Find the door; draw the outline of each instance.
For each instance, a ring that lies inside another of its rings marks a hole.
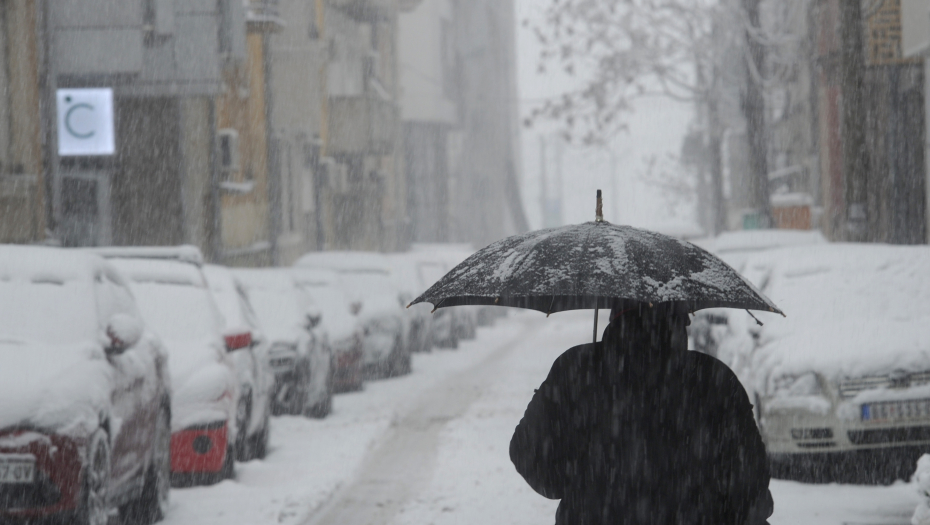
[[[142,485],[144,471],[152,448],[158,411],[160,389],[158,383],[156,350],[144,337],[139,343],[120,354],[108,358],[116,373],[111,399],[113,410],[111,414],[111,478],[117,500],[129,491]],[[104,273],[97,278],[95,286],[99,320],[102,330],[106,329],[107,322],[114,314],[126,314],[139,318],[132,296],[126,288]]]

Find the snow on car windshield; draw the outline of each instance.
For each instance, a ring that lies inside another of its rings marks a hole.
[[[263,328],[271,334],[284,334],[300,328],[306,323],[302,315],[302,310],[297,300],[296,293],[289,291],[279,291],[257,288],[250,288],[249,293],[249,298]]]
[[[97,328],[93,290],[88,282],[74,280],[33,278],[0,280],[0,341],[35,341],[52,344],[66,344],[78,341],[95,341]]]
[[[143,316],[156,333],[167,339],[180,340],[194,340],[214,337],[220,330],[219,317],[208,291],[204,288],[186,284],[154,282],[134,282],[132,288]]]

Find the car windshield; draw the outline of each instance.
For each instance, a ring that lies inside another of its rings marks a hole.
[[[258,288],[251,288],[249,292],[249,299],[263,329],[270,334],[286,334],[295,329],[303,327],[305,320],[302,314],[303,310],[298,302],[298,298],[295,293]]]
[[[156,333],[167,339],[180,340],[195,340],[217,336],[220,332],[219,316],[207,289],[186,284],[149,282],[136,282],[132,287],[143,317]]]
[[[66,344],[78,341],[93,341],[96,335],[97,325],[93,291],[87,283],[74,280],[13,280],[5,281],[0,278],[0,341],[34,341],[52,344]]]

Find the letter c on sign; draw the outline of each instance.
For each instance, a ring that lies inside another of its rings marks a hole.
[[[86,103],[78,103],[71,107],[65,114],[64,123],[68,132],[75,137],[81,139],[87,139],[91,137],[95,134],[95,130],[91,130],[85,133],[80,133],[72,128],[70,120],[74,112],[79,109],[85,109],[90,111],[94,111],[94,107]]]

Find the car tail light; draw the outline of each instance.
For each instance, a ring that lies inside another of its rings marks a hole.
[[[225,343],[228,351],[232,351],[249,347],[252,343],[252,336],[250,332],[243,332],[245,333],[230,334],[225,336]]]

